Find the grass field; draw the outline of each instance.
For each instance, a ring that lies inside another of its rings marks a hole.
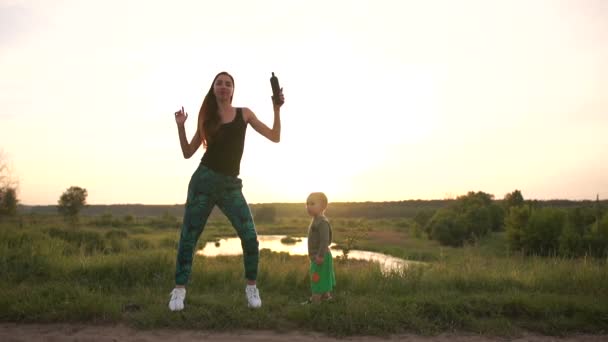
[[[315,306],[299,305],[309,294],[307,258],[262,250],[258,282],[263,302],[261,310],[251,310],[246,307],[242,262],[241,257],[196,257],[184,312],[170,313],[167,304],[172,287],[178,231],[176,227],[156,228],[140,219],[118,228],[83,222],[76,227],[68,226],[55,216],[0,223],[0,320],[7,322],[52,322],[123,323],[141,328],[171,327],[222,330],[239,329],[312,330],[340,336],[364,334],[375,335],[408,332],[431,334],[449,331],[462,331],[498,335],[511,335],[526,331],[557,335],[583,332],[599,334],[608,332],[608,268],[605,260],[532,257],[509,253],[503,233],[496,233],[464,248],[441,247],[418,232],[413,232],[407,219],[358,220],[333,218],[335,242],[344,246],[350,237],[356,237],[354,247],[427,262],[422,266],[413,266],[401,272],[383,274],[377,264],[351,260],[336,260],[337,287],[334,302]],[[258,234],[306,235],[307,218],[280,219],[276,224],[258,224]],[[224,219],[209,222],[200,243],[236,234]]]

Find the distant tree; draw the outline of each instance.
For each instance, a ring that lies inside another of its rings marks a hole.
[[[11,188],[16,188],[16,181],[14,180],[8,160],[8,158],[4,152],[0,149],[0,189]]]
[[[504,210],[493,202],[494,196],[490,194],[481,191],[475,192],[470,191],[465,195],[457,197],[456,201],[452,206],[457,212],[465,217],[465,223],[468,228],[468,233],[474,237],[480,237],[486,234],[490,231],[498,231],[502,229],[504,220]]]
[[[357,248],[357,244],[366,238],[368,234],[367,231],[368,227],[358,227],[360,228],[349,229],[347,233],[345,233],[344,243],[340,245],[342,249],[342,253],[341,260],[344,261],[348,260],[349,254],[353,249]]]
[[[602,258],[608,257],[608,212],[598,221],[594,221],[594,208],[589,206],[573,208],[535,207],[527,203],[526,205],[511,207],[505,220],[509,247],[513,250],[519,250],[526,254],[549,256],[557,255],[567,257],[592,256]]]
[[[602,257],[608,257],[608,212],[603,215],[603,216],[599,224],[595,233],[597,238],[601,242],[597,249],[596,255]]]
[[[583,236],[577,229],[573,224],[571,220],[566,220],[562,231],[558,239],[559,249],[559,254],[564,256],[571,257],[575,257],[579,255],[583,254]]]
[[[81,210],[86,206],[86,198],[88,194],[86,189],[75,186],[72,186],[65,191],[61,196],[58,202],[58,209],[59,213],[63,215],[66,219],[72,222],[76,222],[78,219],[78,215]]]
[[[596,195],[595,208],[595,219],[596,225],[595,230],[599,229],[600,220],[602,216],[602,212],[603,212],[599,199],[599,194]]]
[[[514,190],[514,191],[505,195],[503,203],[506,210],[510,209],[512,207],[520,206],[524,204],[524,199],[522,194],[520,190]]]
[[[455,201],[446,208],[438,210],[428,222],[425,227],[425,230],[430,239],[438,240],[442,245],[461,246],[466,242],[473,242],[489,233],[487,232],[501,230],[503,226],[504,216],[504,212],[502,208],[494,203],[492,194],[471,191],[465,195],[457,197]]]
[[[502,207],[495,203],[492,203],[488,208],[490,212],[491,222],[491,227],[492,231],[503,231],[504,229],[504,225],[506,212],[505,211]]]
[[[505,223],[507,236],[507,240],[510,248],[513,250],[519,250],[523,248],[522,239],[522,233],[524,229],[527,225],[531,215],[532,215],[532,210],[530,206],[516,206],[510,208],[505,218]]]
[[[18,201],[17,194],[18,182],[14,178],[12,174],[8,159],[3,151],[0,149],[0,217],[5,216],[12,216],[16,215]]]
[[[596,213],[594,208],[586,207],[577,207],[568,210],[568,219],[578,233],[582,235],[586,232],[590,231],[592,226],[598,221]]]
[[[527,224],[523,228],[521,232],[521,241],[523,249],[527,254],[546,255],[556,255],[559,250],[559,238],[567,222],[566,218],[566,214],[563,209],[553,208],[542,208],[537,210],[533,210]]]
[[[465,218],[463,216],[452,209],[443,209],[437,210],[434,215],[430,220],[425,228],[426,232],[430,239],[437,240],[443,245],[458,247],[463,245],[465,241],[469,240],[471,236],[466,226]]]
[[[17,207],[18,201],[16,193],[16,189],[12,188],[7,188],[3,189],[0,189],[0,216],[15,216],[17,211]]]
[[[458,196],[456,200],[456,205],[455,203],[456,208],[463,208],[474,207],[489,206],[493,202],[494,195],[490,194],[480,191],[477,192],[469,191],[466,195]]]
[[[474,241],[479,238],[486,235],[491,229],[493,220],[492,221],[491,213],[488,206],[481,206],[477,207],[472,207],[468,208],[459,214],[464,218],[464,223],[467,228],[467,235],[469,235],[470,240]]]

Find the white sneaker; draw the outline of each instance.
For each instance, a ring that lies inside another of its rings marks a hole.
[[[171,298],[169,304],[169,309],[172,311],[180,311],[184,309],[184,302],[186,294],[186,289],[184,288],[174,288],[171,293]]]
[[[246,295],[248,303],[248,307],[253,308],[260,308],[262,304],[258,289],[255,285],[251,286],[248,285],[246,288]]]

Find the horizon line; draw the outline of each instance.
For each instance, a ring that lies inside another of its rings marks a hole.
[[[355,203],[385,203],[406,202],[423,201],[421,202],[442,201],[452,201],[457,199],[455,198],[445,198],[443,199],[416,199],[394,200],[379,200],[357,201],[341,201],[329,202],[334,204]],[[159,206],[181,206],[186,204],[184,203],[163,204],[127,203],[87,203],[86,206],[100,206],[123,205]],[[575,202],[596,201],[598,198],[584,199],[552,198],[538,199],[540,198],[532,198],[530,199],[524,199],[524,201],[568,201]],[[297,202],[250,202],[249,205],[272,204],[303,204],[305,201]],[[18,206],[34,207],[37,206],[57,206],[57,204],[29,204],[19,203]],[[499,199],[494,199],[494,201],[501,201],[505,199],[501,198]],[[600,202],[604,201],[608,201],[608,199],[599,199]]]

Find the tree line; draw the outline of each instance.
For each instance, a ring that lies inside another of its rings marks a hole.
[[[461,246],[467,243],[471,243],[493,231],[505,231],[510,250],[519,251],[527,255],[560,256],[570,257],[583,256],[590,256],[603,258],[608,256],[608,212],[597,196],[595,202],[587,201],[574,207],[568,202],[558,202],[564,206],[556,207],[556,201],[545,203],[538,201],[526,201],[519,189],[507,194],[501,202],[495,201],[493,195],[482,192],[471,192],[457,198],[455,202],[444,208],[438,210],[431,215],[421,215],[422,211],[415,218],[415,224],[423,228],[429,238],[439,241],[442,245]]]

